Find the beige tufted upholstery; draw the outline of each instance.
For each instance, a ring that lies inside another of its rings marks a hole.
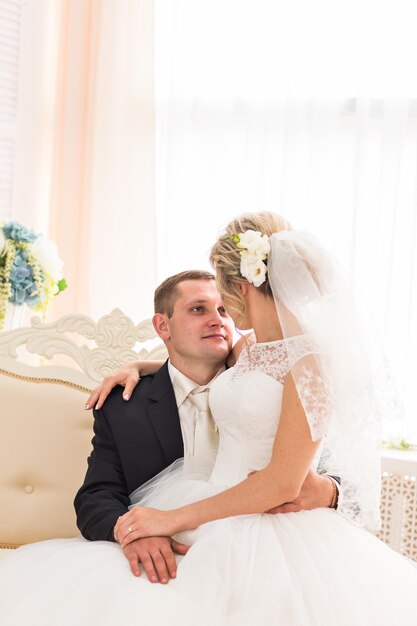
[[[1,422],[0,451],[1,466],[0,471],[0,500],[1,504],[0,531],[0,545],[16,545],[56,537],[70,537],[77,534],[72,500],[83,479],[92,433],[92,414],[83,409],[87,390],[78,389],[62,383],[36,382],[32,379],[19,379],[2,372],[0,376]]]
[[[117,309],[96,323],[88,317],[79,315],[66,316],[54,324],[45,325],[35,320],[30,328],[0,333],[0,555],[7,553],[7,549],[26,543],[57,537],[71,537],[78,534],[73,506],[73,499],[84,478],[87,457],[91,449],[93,415],[83,408],[89,393],[104,376],[122,363],[135,359],[162,359],[166,357],[165,347],[158,341],[156,346],[136,352],[136,343],[152,341],[155,335],[149,320],[136,325]],[[72,366],[38,364],[57,355]],[[37,356],[17,353],[22,347]],[[79,335],[88,339],[80,342]]]

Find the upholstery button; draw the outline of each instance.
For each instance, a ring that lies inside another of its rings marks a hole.
[[[31,494],[33,491],[34,490],[33,486],[29,485],[26,485],[24,489],[24,490],[27,494]]]

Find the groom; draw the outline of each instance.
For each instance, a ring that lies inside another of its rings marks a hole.
[[[114,527],[119,517],[128,511],[130,493],[179,458],[192,456],[215,446],[216,435],[210,414],[200,413],[194,396],[207,397],[207,391],[215,377],[223,371],[232,346],[233,324],[220,299],[213,275],[202,271],[188,271],[168,278],[155,290],[153,323],[156,331],[167,347],[169,359],[156,374],[142,378],[135,389],[129,402],[123,401],[120,386],[113,389],[103,407],[95,412],[93,445],[84,482],[74,499],[78,527],[86,539],[115,541]],[[174,553],[185,554],[189,547],[165,537],[142,538],[126,546],[124,551],[134,575],[140,575],[140,562],[151,581],[165,583],[177,574]],[[310,472],[296,501],[277,508],[274,512],[286,512],[330,506],[334,492],[332,479]]]

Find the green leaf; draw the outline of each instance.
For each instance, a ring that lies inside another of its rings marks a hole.
[[[225,240],[234,242],[237,246],[240,242],[240,235],[236,233],[225,237]]]
[[[383,440],[383,446],[386,448],[400,450],[415,450],[417,449],[417,445],[410,442],[403,438],[402,439],[398,441],[399,440],[389,441]]]
[[[62,278],[58,283],[58,293],[59,293],[65,290],[68,286],[67,282],[66,282],[65,278]]]

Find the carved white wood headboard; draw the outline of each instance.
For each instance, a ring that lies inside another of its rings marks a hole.
[[[111,313],[102,317],[96,322],[88,316],[79,314],[67,315],[52,323],[42,323],[38,317],[32,318],[30,327],[0,333],[0,368],[9,370],[14,360],[13,370],[27,376],[32,368],[21,362],[18,352],[18,348],[24,348],[27,352],[49,360],[58,355],[65,356],[66,363],[71,363],[70,367],[58,365],[35,368],[39,375],[46,369],[50,373],[53,368],[55,376],[62,376],[66,381],[68,377],[76,383],[92,388],[112,371],[124,363],[134,360],[164,359],[168,356],[165,347],[160,341],[149,348],[136,346],[154,340],[157,336],[149,319],[136,324],[118,309],[114,309]]]

